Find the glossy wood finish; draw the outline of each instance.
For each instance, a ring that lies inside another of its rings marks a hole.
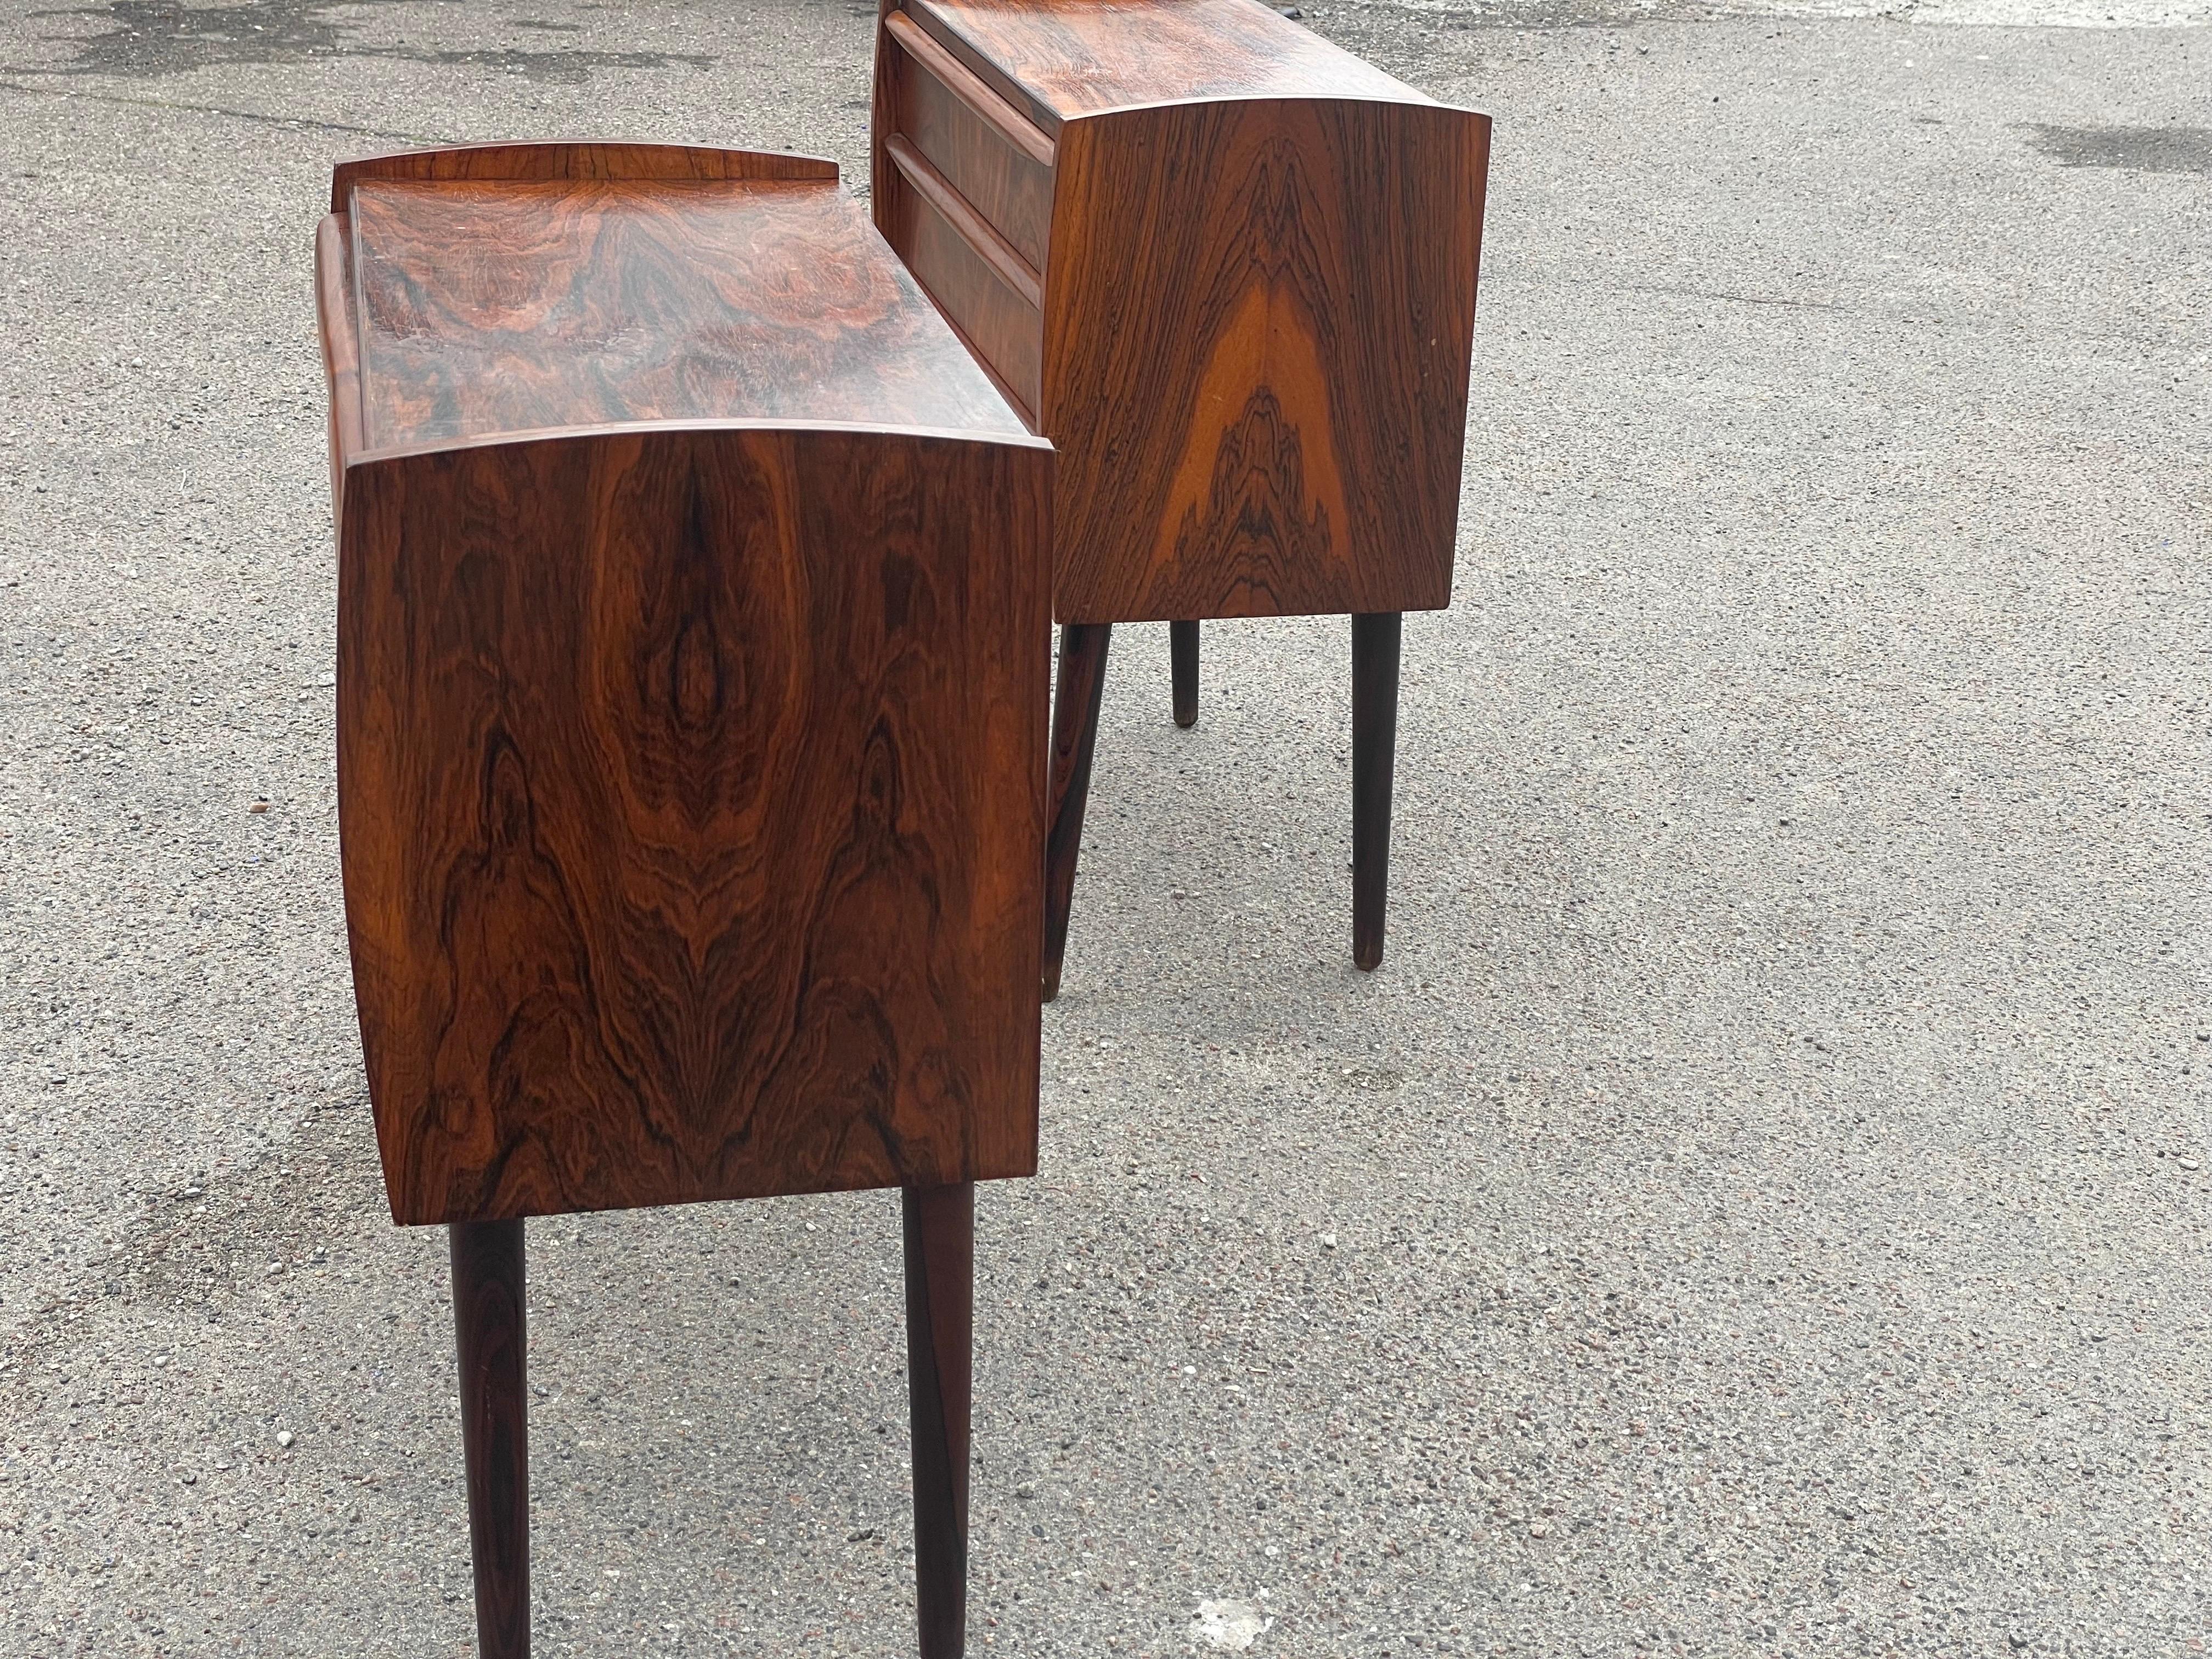
[[[1051,453],[1026,433],[863,218],[823,182],[676,183],[598,177],[573,184],[361,183],[319,240],[340,483],[338,799],[349,923],[370,1089],[395,1218],[444,1222],[868,1186],[936,1186],[1035,1170]]]
[[[1041,393],[1041,342],[1036,281],[1005,242],[981,222],[919,154],[896,137],[885,146],[897,180],[889,207],[879,211],[909,268],[999,387],[1027,421],[1033,421]]]
[[[457,1224],[448,1230],[455,1316],[465,1467],[479,1653],[483,1659],[526,1659],[530,1641],[526,1291],[523,1222],[503,1220]]]
[[[1488,137],[1486,118],[1437,104],[1249,0],[907,0],[885,11],[877,70],[875,199],[877,222],[1032,422],[1060,451],[1054,614],[1061,622],[1103,622],[1438,608],[1449,596]],[[1050,222],[1039,235],[1029,173],[1017,204],[1009,180],[1049,153]],[[1036,316],[1009,256],[1037,277]]]
[[[345,215],[326,215],[318,227],[315,251],[315,283],[329,404],[326,430],[334,522],[343,521],[344,477],[348,462],[365,451],[362,424],[357,332],[353,321],[353,285],[349,235]]]
[[[1200,623],[1194,620],[1170,623],[1174,723],[1187,729],[1197,723],[1200,681]]]
[[[339,811],[363,1042],[395,1216],[422,1222],[1024,1175],[1035,1170],[1036,900],[1042,818],[1046,454],[1000,443],[862,432],[662,428],[488,446],[362,463],[351,470],[339,588]]]
[[[792,180],[835,182],[839,175],[835,161],[809,155],[665,144],[557,142],[498,143],[426,148],[342,161],[334,168],[330,205],[332,213],[347,212],[356,185],[375,180],[403,180],[420,183],[578,181],[682,182]]]
[[[886,140],[886,151],[896,165],[905,185],[921,195],[989,266],[995,276],[1033,312],[1042,305],[1041,279],[1036,268],[975,209],[934,164],[902,135],[893,135]]]
[[[884,19],[888,55],[896,67],[889,94],[899,101],[887,130],[907,137],[1036,273],[1044,267],[1050,220],[1054,147],[1050,140],[904,14],[893,12]],[[909,58],[919,66],[919,72],[903,67]]]
[[[1425,95],[1253,0],[1144,0],[1106,4],[1097,0],[919,0],[909,9],[951,50],[992,65],[1031,100],[1050,126],[1124,108],[1176,101],[1332,97],[1428,103]]]
[[[1364,970],[1378,968],[1383,955],[1402,618],[1397,612],[1352,616],[1353,927],[1355,964]]]
[[[394,1218],[449,1222],[480,1650],[501,1659],[529,1650],[523,1215],[869,1186],[906,1187],[921,1631],[927,1659],[960,1654],[964,1614],[975,1180],[1036,1169],[1052,456],[1003,399],[821,162],[658,147],[492,146],[362,161],[342,169],[316,243],[338,535],[338,798],[348,922],[369,1088]]]
[[[1062,625],[1051,738],[1048,833],[1046,846],[1042,995],[1047,1003],[1056,999],[1060,985],[1112,625],[1073,623]]]
[[[902,1206],[917,1581],[917,1618],[921,1659],[959,1659],[964,1652],[972,1363],[975,1190],[972,1183],[904,1192]]]
[[[1060,620],[1146,620],[1437,608],[1449,604],[1472,337],[1484,128],[1478,117],[1425,105],[1300,100],[1169,106],[1071,123],[1060,137],[1059,198],[1088,205],[1056,220],[1046,311],[1042,429],[1061,449],[1054,607]]]
[[[1053,605],[1063,629],[1170,620],[1178,724],[1196,719],[1197,620],[1293,614],[1384,615],[1449,604],[1490,132],[1486,116],[1439,104],[1251,0],[883,0],[874,112],[875,213],[888,238],[1058,453]],[[1079,836],[1097,685],[1054,712],[1054,837],[1048,866],[1046,984],[1056,988]],[[1390,758],[1371,735],[1359,821],[1384,826],[1356,884],[1359,960],[1380,961]],[[1028,313],[988,276],[1000,246],[1019,255],[1038,276],[1036,378],[1029,375]],[[1040,239],[1030,188],[1024,166],[1049,168],[1050,213]]]
[[[593,425],[726,419],[860,422],[915,428],[1019,434],[1022,430],[897,261],[887,258],[859,208],[832,182],[662,184],[617,179],[568,184],[361,184],[353,193],[349,239],[364,448],[373,452]]]

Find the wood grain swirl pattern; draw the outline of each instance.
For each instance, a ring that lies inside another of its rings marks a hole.
[[[349,225],[364,442],[371,451],[596,424],[725,418],[871,420],[904,427],[1018,433],[1022,428],[853,204],[833,182],[423,184],[369,181],[353,190]]]
[[[1432,105],[1326,100],[1261,100],[1146,107],[1069,123],[1059,137],[1052,270],[1046,286],[1039,428],[1060,449],[1055,614],[1063,623],[1437,609],[1448,605],[1463,444],[1488,132],[1486,117]]]
[[[879,1185],[934,1186],[1035,1170],[1050,453],[1042,444],[865,432],[661,428],[494,444],[362,461],[349,469],[339,589],[339,802],[349,923],[370,1089],[395,1218],[448,1221]]]
[[[1427,104],[1426,95],[1279,15],[1259,0],[1140,0],[1136,3],[1101,3],[1101,0],[905,0],[905,9],[953,50],[994,67],[1032,100],[1063,120],[1148,105],[1183,101],[1289,97],[1360,98]]]

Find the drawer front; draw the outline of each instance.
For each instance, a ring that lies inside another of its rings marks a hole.
[[[892,76],[890,131],[901,132],[1035,271],[1045,269],[1052,204],[1054,145],[1047,138],[904,15],[894,12],[886,21],[884,34]]]
[[[1042,350],[1042,325],[1039,308],[1001,274],[1004,258],[994,262],[908,179],[902,178],[890,201],[886,237],[915,277],[959,331],[1033,428],[1037,425]]]

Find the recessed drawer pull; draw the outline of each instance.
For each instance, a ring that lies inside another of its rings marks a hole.
[[[1020,255],[902,135],[892,134],[884,140],[886,152],[910,186],[963,237],[994,272],[1033,308],[1042,310],[1042,282],[1039,274]]]
[[[884,29],[908,56],[933,76],[994,131],[1037,164],[1049,167],[1054,163],[1055,146],[1050,139],[1015,112],[979,77],[903,13],[893,12],[885,18]]]

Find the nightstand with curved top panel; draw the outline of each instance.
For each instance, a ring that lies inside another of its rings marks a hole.
[[[1051,452],[1017,420],[837,182],[835,165],[805,157],[661,146],[532,144],[416,152],[340,166],[317,248],[338,537],[337,758],[343,888],[367,1074],[394,1219],[450,1227],[480,1650],[509,1659],[530,1645],[522,1218],[587,1210],[884,1187],[903,1188],[921,1651],[950,1659],[963,1644],[975,1182],[1036,1171]]]
[[[1449,604],[1490,126],[1485,115],[1442,105],[1251,0],[883,0],[873,95],[873,210],[878,225],[1012,403],[1057,449],[1053,605],[1062,631],[1054,727],[1044,981],[1048,1000],[1058,988],[1110,629],[1115,623],[1170,622],[1177,723],[1195,720],[1200,620],[1346,612],[1352,617],[1354,960],[1370,969],[1382,959],[1401,612]]]

